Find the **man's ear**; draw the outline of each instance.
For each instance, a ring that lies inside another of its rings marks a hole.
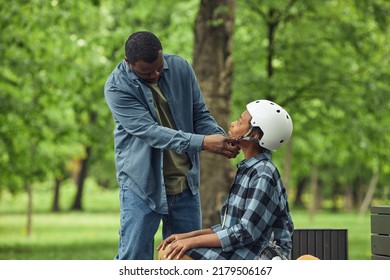
[[[128,59],[126,58],[128,57],[124,57],[124,59],[126,63],[130,68],[131,66],[131,65]]]

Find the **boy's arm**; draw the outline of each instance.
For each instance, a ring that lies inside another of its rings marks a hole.
[[[205,234],[201,235],[190,238],[190,240],[188,240],[188,243],[193,244],[191,245],[192,247],[190,248],[207,247],[212,248],[221,247],[221,243],[216,233],[212,232],[213,233]],[[186,238],[183,242],[183,243],[187,243]]]
[[[184,239],[186,239],[198,236],[205,235],[212,233],[213,233],[212,229],[210,228],[206,228],[208,229],[203,229],[189,232],[180,234],[173,234],[164,240],[162,242],[157,248],[157,250],[161,250],[159,249],[165,250],[166,247],[173,242]]]

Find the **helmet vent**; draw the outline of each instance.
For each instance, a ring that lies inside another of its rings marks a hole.
[[[277,113],[280,113],[280,110],[278,108]]]
[[[286,115],[286,118],[289,119],[289,117],[290,116]]]
[[[283,143],[284,142],[283,138],[281,141],[280,139],[280,143]]]

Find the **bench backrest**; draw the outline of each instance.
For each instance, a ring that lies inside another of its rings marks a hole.
[[[371,259],[376,260],[390,260],[390,206],[372,206],[371,209],[371,252],[372,254]]]
[[[347,229],[295,229],[294,231],[292,240],[293,246],[291,254],[291,259],[295,260],[300,256],[305,254],[309,254],[314,256],[322,260],[348,260],[348,234]]]

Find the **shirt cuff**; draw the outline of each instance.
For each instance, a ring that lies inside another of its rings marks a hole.
[[[226,252],[232,251],[234,249],[230,241],[229,234],[229,230],[227,229],[223,229],[214,233],[218,234],[217,235],[220,241],[222,250]]]
[[[220,231],[222,226],[220,225],[222,224],[217,224],[212,226],[211,225],[211,230],[215,233],[218,231]]]
[[[190,143],[188,151],[190,153],[197,153],[201,151],[202,151],[203,141],[205,135],[192,134],[190,139]]]

